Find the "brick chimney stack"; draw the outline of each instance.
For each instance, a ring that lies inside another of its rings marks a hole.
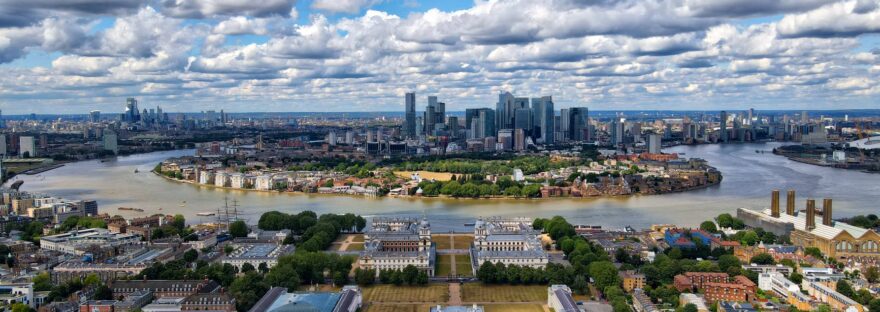
[[[833,221],[832,216],[832,199],[830,198],[825,198],[823,201],[823,224],[827,226],[832,226]]]
[[[807,199],[806,206],[806,229],[809,230],[815,229],[815,215],[816,211],[815,206],[815,200],[813,199]]]
[[[787,195],[787,202],[786,213],[791,216],[795,216],[795,190],[791,189],[789,189]]]
[[[771,213],[772,217],[777,218],[781,217],[780,216],[780,206],[779,208],[780,200],[780,191],[778,190],[774,190],[772,191],[771,200]]]

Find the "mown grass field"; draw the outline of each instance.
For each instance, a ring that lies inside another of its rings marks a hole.
[[[547,286],[541,285],[486,285],[479,283],[468,283],[463,285],[461,290],[463,302],[546,302],[547,298]]]
[[[490,304],[484,306],[486,312],[543,312],[544,310],[542,304]]]
[[[455,249],[469,249],[474,240],[474,236],[472,235],[455,235],[454,238],[454,245]]]
[[[449,294],[448,284],[432,284],[425,286],[405,286],[383,285],[377,285],[363,288],[363,297],[365,302],[400,303],[441,302],[448,302]]]
[[[437,261],[435,275],[438,276],[449,276],[452,272],[452,259],[453,255],[437,255],[436,258]]]
[[[456,267],[457,275],[464,276],[472,276],[472,268],[470,259],[470,255],[454,255],[456,260]]]
[[[362,311],[369,312],[421,312],[428,311],[432,305],[416,304],[372,304],[367,307]]]

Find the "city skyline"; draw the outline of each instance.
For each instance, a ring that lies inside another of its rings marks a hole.
[[[24,3],[0,2],[0,65],[7,74],[0,78],[0,108],[8,115],[39,113],[116,112],[126,97],[135,97],[145,107],[161,106],[174,113],[224,109],[228,112],[337,112],[404,111],[404,93],[438,96],[450,112],[492,106],[502,90],[529,97],[552,96],[555,108],[588,107],[592,110],[744,110],[877,108],[880,13],[879,1],[634,1],[583,3],[568,1],[506,2],[428,1],[163,1],[87,1],[56,3],[47,0]]]

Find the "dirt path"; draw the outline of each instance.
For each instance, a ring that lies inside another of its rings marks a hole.
[[[455,255],[451,255],[451,267],[450,272],[453,276],[457,275],[457,270],[456,257]],[[449,236],[450,240],[450,249],[455,250],[455,241],[454,236]]]

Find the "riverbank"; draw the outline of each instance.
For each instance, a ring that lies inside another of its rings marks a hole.
[[[262,190],[246,188],[237,188],[222,186],[218,186],[211,184],[201,184],[191,180],[180,179],[172,178],[154,170],[149,172],[168,181],[187,184],[199,187],[211,189],[246,192],[256,192],[270,194],[292,194],[315,195],[332,195],[356,198],[360,197],[375,198],[385,197],[390,198],[413,199],[441,199],[464,200],[537,200],[560,199],[585,199],[608,198],[623,198],[635,196],[654,196],[667,194],[684,193],[691,191],[699,190],[719,185],[724,178],[720,178],[716,181],[708,181],[708,183],[682,189],[674,190],[657,193],[642,193],[634,192],[626,194],[610,194],[579,196],[545,196],[532,197],[516,196],[494,195],[474,197],[446,195],[442,194],[431,196],[405,195],[386,195],[374,196],[354,194],[292,191],[272,190]]]

